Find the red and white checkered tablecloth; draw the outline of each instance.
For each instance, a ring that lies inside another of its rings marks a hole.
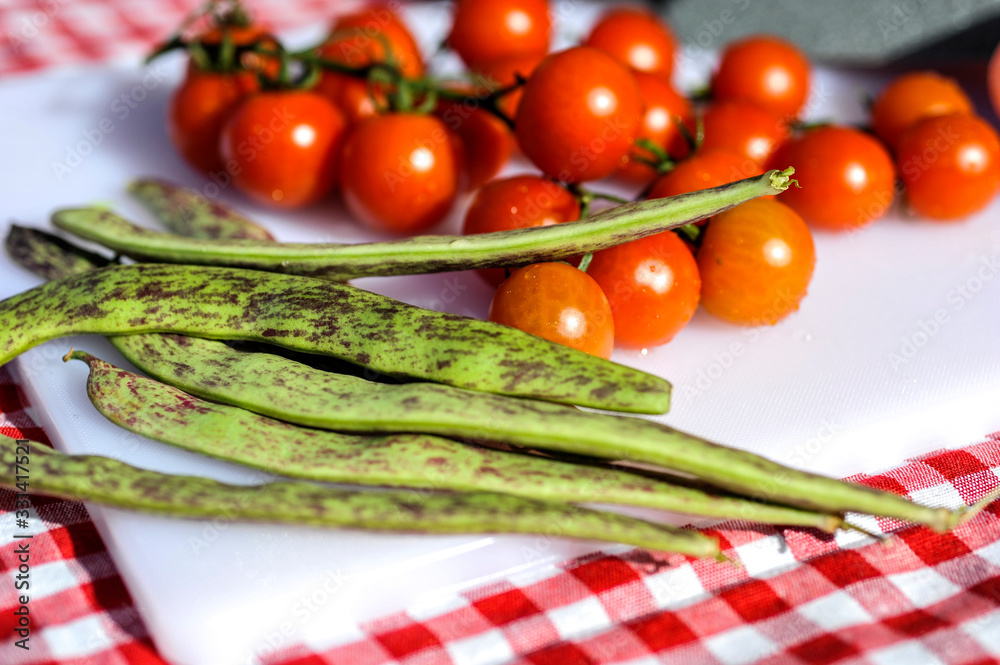
[[[832,539],[810,531],[719,527],[710,532],[721,539],[736,566],[636,550],[535,567],[529,574],[453,596],[441,607],[401,613],[357,626],[362,637],[351,643],[294,646],[266,656],[267,664],[391,664],[624,664],[865,663],[969,665],[1000,662],[1000,503],[996,503],[968,524],[945,536],[886,520],[865,525],[897,534],[887,545],[846,533]],[[3,664],[115,665],[122,663],[163,664],[96,529],[81,503],[34,497],[36,535],[32,539],[31,651],[14,649],[17,565],[13,492],[0,490],[0,659]],[[200,0],[5,0],[0,6],[0,74],[143,53]],[[1000,435],[994,434],[966,448],[932,454],[877,476],[854,480],[907,495],[923,503],[952,506],[976,501],[1000,485]],[[8,367],[0,367],[0,434],[47,442]],[[259,19],[278,29],[324,20],[335,10],[332,0],[257,0],[251,3]]]

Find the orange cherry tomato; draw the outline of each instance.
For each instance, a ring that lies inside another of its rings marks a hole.
[[[565,182],[582,182],[607,176],[619,168],[630,151],[641,122],[643,111],[641,94],[632,72],[606,53],[589,47],[577,47],[545,57],[526,84],[517,114],[515,133],[520,147],[524,154],[547,175]]]
[[[636,139],[647,139],[662,148],[674,159],[684,158],[689,152],[688,143],[678,124],[683,124],[693,137],[694,131],[694,114],[691,106],[687,99],[675,92],[671,86],[661,78],[644,72],[636,72],[635,76],[644,102],[645,113]],[[656,156],[639,146],[635,146],[628,162],[621,169],[618,174],[630,180],[647,182],[656,176],[656,171],[651,167],[634,159],[636,155],[655,162]]]
[[[614,347],[614,326],[609,303],[598,283],[586,273],[568,264],[552,262],[534,264],[517,269],[498,288],[491,302],[488,317],[490,321],[501,323],[602,358],[609,358]]]
[[[543,56],[548,50],[551,25],[547,0],[456,0],[452,27],[447,42],[470,68],[477,69],[482,66],[505,58],[529,56]]]
[[[387,45],[395,62],[404,76],[412,78],[421,76],[424,72],[424,65],[419,48],[411,32],[397,13],[391,8],[389,3],[376,3],[356,12],[342,15],[335,20],[331,37],[320,49],[321,56],[354,67],[360,67],[376,62],[387,62],[388,56],[386,49]]]
[[[587,272],[600,286],[608,298],[613,317],[616,343],[633,348],[642,348],[666,344],[690,321],[699,303],[701,284],[697,263],[685,243],[674,232],[665,232],[596,252]]]
[[[874,132],[887,144],[895,150],[903,133],[923,118],[958,113],[973,114],[973,107],[970,100],[955,80],[932,72],[912,72],[897,78],[884,88],[872,107],[872,121]]]
[[[406,113],[392,113],[370,118],[353,127],[344,144],[341,157],[341,187],[344,204],[354,217],[376,229],[401,234],[412,234],[426,230],[443,219],[450,210],[461,188],[462,154],[461,142],[440,119],[432,116]]]
[[[635,70],[655,75],[669,83],[672,74],[677,41],[668,25],[655,14],[635,7],[617,7],[607,12],[598,20],[584,44],[605,51]]]
[[[483,186],[476,194],[466,214],[462,232],[467,235],[550,225],[579,219],[580,207],[575,197],[558,183],[534,175],[522,175],[492,181]],[[484,269],[476,271],[486,281],[497,287],[506,277],[506,271],[502,269]]]
[[[541,61],[545,54],[529,54],[529,55],[509,57],[479,65],[476,72],[479,76],[478,82],[486,93],[511,86],[520,78],[527,80]],[[516,117],[518,107],[523,91],[519,89],[504,96],[499,102],[499,109],[512,119]]]
[[[781,117],[792,118],[797,116],[807,99],[810,81],[810,64],[808,58],[793,44],[774,36],[753,36],[730,43],[724,50],[719,67],[712,81],[712,94],[718,101],[738,101],[752,103]]]
[[[272,78],[279,73],[280,59],[254,52],[253,47],[262,47],[277,51],[279,45],[278,40],[262,26],[254,24],[244,26],[236,25],[213,26],[196,36],[196,40],[207,52],[210,60],[217,66],[224,64],[219,62],[221,53],[219,48],[227,36],[235,50],[236,56],[235,61],[229,66],[251,72],[261,72]],[[202,71],[192,58],[188,63],[188,72]]]
[[[961,219],[982,209],[993,199],[1000,187],[1000,141],[992,126],[979,117],[961,114],[923,119],[903,135],[897,155],[897,164],[905,187],[908,205],[916,213],[935,220],[950,220]]]
[[[812,277],[815,261],[814,243],[808,227],[799,215],[789,207],[773,199],[755,199],[715,216],[707,227],[697,257],[702,284],[701,303],[708,312],[724,320],[741,325],[772,325],[797,309],[807,290]]]
[[[830,126],[808,131],[784,144],[772,157],[771,164],[774,168],[795,167],[795,176],[801,187],[792,187],[780,195],[780,200],[795,210],[812,226],[835,231],[847,230],[865,226],[886,213],[894,197],[895,175],[892,159],[883,145],[868,134],[851,128]]]
[[[318,201],[330,193],[336,184],[338,156],[346,124],[342,114],[331,102],[320,95],[306,91],[261,92],[247,98],[233,114],[223,128],[220,142],[222,156],[237,188],[258,202],[281,208],[301,207]]]
[[[752,160],[743,155],[721,148],[702,148],[688,158],[682,161],[671,171],[659,177],[648,190],[647,199],[664,198],[715,187],[762,174],[763,170]]]
[[[228,74],[201,71],[195,68],[189,70],[183,81],[173,93],[168,104],[167,119],[167,129],[172,143],[188,164],[205,174],[223,171],[225,167],[220,152],[220,138],[224,124],[247,96],[259,88],[255,73],[243,72]]]
[[[771,155],[790,135],[787,125],[780,116],[752,104],[739,102],[713,103],[704,114],[703,119],[704,138],[702,148],[722,148],[737,152],[755,161],[758,165],[763,166]]]

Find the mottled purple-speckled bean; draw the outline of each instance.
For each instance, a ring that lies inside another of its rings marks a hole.
[[[177,389],[118,368],[79,350],[67,356],[88,363],[90,370],[86,389],[95,408],[110,421],[135,433],[194,452],[288,476],[316,481],[466,491],[476,490],[502,492],[547,501],[604,503],[641,506],[700,516],[744,519],[748,521],[818,528],[832,533],[843,522],[836,516],[753,502],[737,498],[712,496],[698,490],[675,486],[632,473],[471,446],[441,437],[422,434],[353,435],[300,427],[234,407],[200,400]]]
[[[273,237],[267,230],[220,202],[207,199],[198,192],[180,187],[159,179],[145,178],[136,180],[129,184],[128,191],[141,202],[171,231],[182,236],[199,239],[248,239],[273,242]]]
[[[29,444],[30,484],[31,492],[167,516],[300,525],[414,533],[504,533],[555,534],[564,537],[623,543],[655,550],[675,552],[701,557],[720,556],[718,542],[696,531],[678,529],[603,511],[596,511],[567,504],[531,500],[511,495],[486,492],[420,493],[411,490],[359,491],[331,488],[303,482],[276,482],[250,486],[236,486],[201,477],[170,475],[137,468],[111,458],[88,455],[66,455],[34,442]],[[0,436],[0,486],[15,489],[16,440]]]
[[[599,212],[581,221],[534,228],[466,236],[423,236],[388,242],[352,244],[277,243],[255,240],[206,241],[151,231],[132,224],[107,210],[90,208],[57,211],[53,216],[55,226],[141,261],[242,267],[342,281],[358,277],[415,274],[497,267],[509,267],[569,257],[603,249],[697,221],[757,197],[777,194],[789,187],[791,168],[713,188],[674,197],[627,204]]]
[[[0,365],[42,342],[60,337],[86,333],[109,335],[154,332],[173,332],[202,337],[265,342],[295,350],[338,357],[386,374],[449,384],[472,389],[622,411],[663,413],[669,406],[669,383],[661,378],[596,357],[499,324],[419,308],[350,286],[306,277],[228,268],[150,264],[109,266],[48,283],[0,302]]]

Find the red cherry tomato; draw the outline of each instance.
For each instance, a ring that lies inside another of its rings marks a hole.
[[[226,74],[189,69],[184,81],[173,93],[169,102],[167,119],[168,131],[171,141],[184,159],[196,169],[204,173],[221,172],[225,168],[220,152],[220,138],[224,124],[247,96],[258,89],[258,80],[253,72]]]
[[[588,274],[566,263],[536,263],[518,269],[499,286],[491,302],[488,316],[489,320],[516,328],[558,343],[604,358],[610,357],[614,343],[614,325],[608,301],[600,287]]]
[[[261,92],[246,99],[223,127],[220,144],[222,156],[237,188],[259,202],[282,208],[301,207],[320,200],[332,190],[336,181],[338,155],[346,123],[340,111],[324,97],[307,91]]]
[[[724,148],[744,155],[762,166],[767,162],[768,158],[789,136],[788,127],[782,118],[766,110],[747,103],[730,102],[712,104],[703,115],[704,138],[702,148]]]
[[[580,207],[575,197],[557,183],[537,176],[521,175],[489,182],[478,191],[465,216],[463,233],[467,235],[550,225],[579,219]],[[476,272],[495,287],[507,277],[505,269],[484,269]]]
[[[662,79],[651,74],[636,71],[635,75],[646,110],[636,139],[647,139],[662,148],[674,159],[684,158],[689,151],[687,140],[677,124],[680,123],[687,127],[690,134],[694,134],[694,114],[690,104],[686,99],[674,91],[672,87]],[[648,160],[657,161],[655,155],[639,146],[635,146],[629,162],[619,171],[619,175],[631,180],[647,182],[656,176],[656,171],[651,167],[634,159],[636,155]]]
[[[376,229],[403,234],[419,233],[442,220],[452,207],[461,185],[462,155],[461,142],[440,119],[430,116],[401,113],[392,113],[367,119],[352,129],[344,143],[341,162],[341,186],[344,203],[354,217]]]
[[[514,84],[519,77],[527,80],[541,61],[545,54],[528,54],[530,55],[509,57],[479,65],[476,72],[480,78],[479,82],[485,93],[508,87]],[[499,102],[500,109],[512,119],[516,117],[518,107],[523,90],[519,89],[504,96]]]
[[[795,210],[812,226],[834,231],[858,228],[868,224],[886,213],[894,197],[895,174],[891,157],[881,143],[866,133],[846,127],[824,127],[809,131],[789,141],[772,156],[771,163],[774,168],[795,167],[795,176],[801,187],[792,187],[779,196],[781,201]]]
[[[584,45],[605,51],[636,71],[646,72],[657,76],[669,83],[672,74],[677,41],[668,25],[655,14],[635,7],[618,7],[606,12],[594,26]]]
[[[384,107],[387,101],[381,90],[377,88],[370,90],[367,80],[335,72],[323,72],[315,88],[316,92],[323,95],[335,103],[345,116],[349,124],[353,125],[369,117],[376,115],[380,105]]]
[[[547,175],[565,182],[582,182],[607,176],[619,168],[630,151],[642,119],[642,98],[635,78],[629,70],[604,52],[587,47],[577,47],[545,57],[525,85],[518,112],[515,131],[519,145],[526,156]]]
[[[814,270],[815,254],[813,240],[807,225],[791,208],[773,199],[755,199],[715,216],[707,228],[697,258],[702,284],[701,303],[708,312],[724,320],[741,325],[772,325],[797,309],[808,288]]]
[[[903,133],[923,118],[958,113],[970,114],[974,112],[971,102],[956,81],[933,72],[912,72],[896,78],[882,91],[872,108],[872,122],[874,131],[886,144],[895,149]]]
[[[963,218],[980,210],[992,200],[1000,187],[1000,144],[996,131],[982,119],[971,115],[960,114],[923,119],[902,136],[897,156],[897,163],[906,191],[907,202],[914,213],[937,220],[951,220]]]
[[[673,170],[659,177],[650,188],[646,198],[652,199],[669,197],[709,188],[717,187],[728,183],[762,174],[763,170],[753,161],[740,154],[720,148],[702,148],[686,160],[681,161]]]
[[[753,36],[729,44],[724,50],[718,70],[713,78],[712,87],[713,96],[720,101],[740,101],[755,104],[781,117],[796,117],[808,97],[810,78],[810,64],[806,56],[796,47],[787,41],[771,36]]]
[[[322,56],[356,68],[375,62],[384,62],[388,61],[387,44],[395,62],[404,76],[412,78],[421,76],[425,71],[420,51],[412,34],[398,14],[390,8],[389,3],[378,3],[355,12],[339,16],[334,23],[331,38],[319,49]]]
[[[452,91],[468,95],[466,100],[439,99],[434,112],[461,140],[464,150],[464,163],[466,186],[469,190],[477,189],[498,174],[513,152],[515,141],[512,131],[504,121],[483,107],[482,100],[473,86],[454,86]]]
[[[506,58],[536,55],[544,55],[548,50],[551,26],[547,0],[456,0],[452,29],[447,39],[448,45],[455,50],[465,63],[472,69]]]
[[[629,347],[642,348],[666,344],[689,322],[698,305],[701,286],[697,264],[689,249],[677,235],[671,232],[665,232],[594,253],[588,273],[600,286],[608,298],[613,317],[616,343]]]
[[[195,41],[205,50],[209,60],[213,63],[213,70],[223,67],[231,67],[253,72],[261,72],[273,78],[279,73],[280,62],[277,58],[254,52],[254,46],[277,50],[279,41],[261,25],[251,24],[246,26],[234,25],[214,25],[196,36]],[[221,63],[221,45],[227,37],[234,48],[235,54],[234,63]],[[193,58],[188,62],[188,72],[201,71]]]

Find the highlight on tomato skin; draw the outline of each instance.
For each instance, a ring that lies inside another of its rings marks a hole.
[[[580,206],[577,200],[566,188],[551,180],[535,175],[520,175],[494,180],[486,184],[476,193],[464,219],[463,234],[468,235],[533,227],[545,226],[578,220],[580,215]],[[493,286],[498,286],[508,276],[503,268],[476,270],[477,274]]]
[[[842,231],[860,228],[885,215],[894,199],[895,171],[892,159],[884,145],[867,133],[849,127],[827,126],[809,130],[785,143],[771,158],[770,165],[792,165],[796,168],[795,177],[801,187],[791,187],[779,196],[779,200],[796,210],[811,226],[832,231]]]
[[[697,263],[687,245],[674,232],[665,232],[630,242],[595,253],[587,272],[601,287],[608,299],[614,320],[616,345],[633,348],[646,348],[668,343],[690,321],[699,303],[701,284]]]
[[[696,259],[702,282],[701,303],[707,312],[728,322],[748,326],[773,325],[798,309],[811,281],[815,264],[815,247],[808,226],[794,210],[774,199],[755,199],[715,216],[707,227]]]
[[[606,359],[610,357],[614,347],[614,323],[609,303],[597,282],[586,273],[565,263],[550,262],[529,265],[515,270],[498,288],[490,304],[488,319]]]
[[[924,119],[906,132],[901,140],[897,156],[897,163],[906,193],[906,201],[909,209],[926,218],[939,221],[959,220],[980,211],[991,202],[1000,189],[1000,139],[991,125],[982,119],[972,115],[957,114]]]

